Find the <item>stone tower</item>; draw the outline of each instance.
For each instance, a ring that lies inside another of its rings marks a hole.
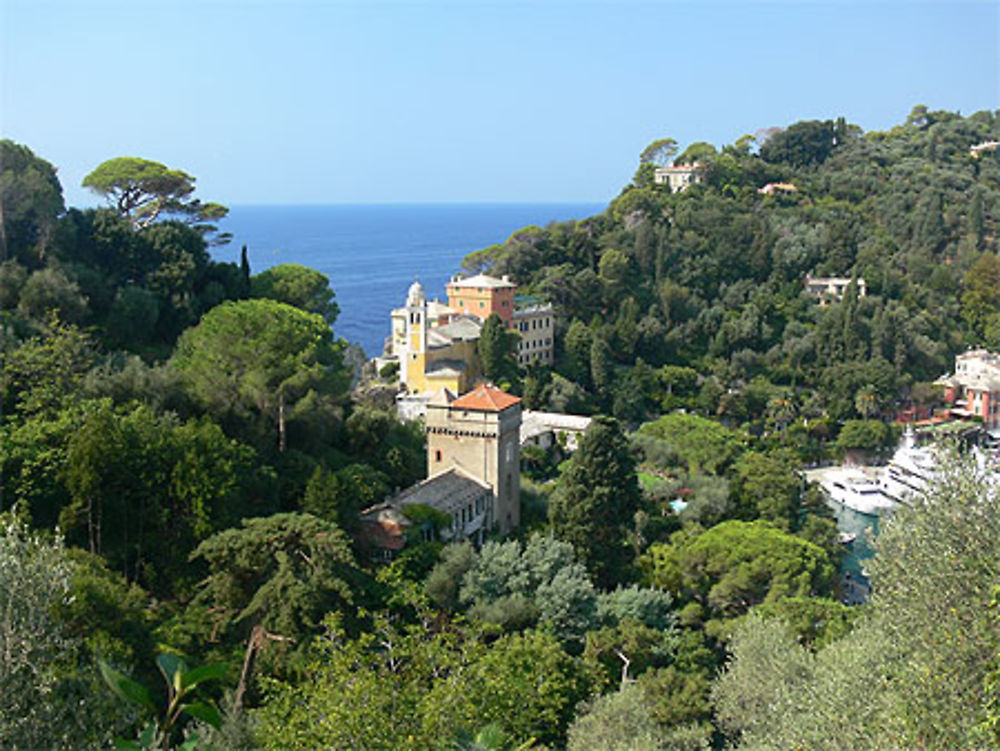
[[[496,528],[505,536],[520,524],[519,439],[521,419],[521,400],[489,384],[481,384],[460,398],[445,390],[438,392],[428,403],[426,419],[428,468],[428,476],[432,477],[455,467],[489,485],[493,490],[494,505],[489,526]]]

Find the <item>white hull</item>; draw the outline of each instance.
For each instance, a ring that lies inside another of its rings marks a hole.
[[[837,468],[826,471],[820,484],[835,502],[857,512],[870,515],[878,515],[895,507],[897,503],[883,491],[881,484],[858,469],[852,468]]]

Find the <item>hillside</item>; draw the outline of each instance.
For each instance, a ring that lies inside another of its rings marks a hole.
[[[66,209],[55,167],[22,145],[0,143],[0,748],[270,749],[706,751],[725,748],[978,749],[998,746],[1000,498],[980,466],[949,454],[940,485],[883,521],[868,605],[845,605],[836,526],[822,496],[798,474],[803,463],[893,443],[892,414],[904,404],[934,405],[938,390],[929,384],[968,343],[1000,346],[1000,154],[969,147],[1000,138],[998,113],[964,116],[916,108],[906,123],[886,133],[864,133],[844,121],[800,123],[722,148],[693,143],[676,161],[697,162],[691,186],[674,194],[656,175],[677,149],[667,138],[647,147],[634,179],[599,217],[526,230],[468,257],[467,268],[514,276],[522,289],[558,307],[557,367],[517,368],[513,337],[495,317],[477,350],[498,381],[523,395],[522,405],[596,414],[573,452],[559,442],[520,450],[521,525],[504,540],[495,530],[478,548],[453,536],[474,513],[486,525],[496,489],[480,487],[449,512],[415,503],[390,548],[362,532],[362,508],[379,517],[383,499],[425,477],[427,440],[422,423],[406,423],[351,384],[347,345],[334,334],[339,308],[327,276],[289,263],[253,275],[249,266],[212,262],[208,249],[224,207],[192,198],[194,177],[142,159],[111,159],[91,174],[110,204],[102,209]],[[518,444],[461,425],[457,441],[503,449],[516,487]],[[806,277],[829,275],[846,282],[822,304],[805,290]],[[506,428],[517,435],[519,401],[504,394]],[[386,394],[395,384],[391,369],[367,377]]]
[[[698,162],[702,182],[676,194],[654,182],[655,159],[664,162],[676,149],[669,140],[651,144],[632,181],[602,214],[582,221],[521,229],[505,242],[468,255],[466,268],[510,275],[526,290],[554,304],[561,313],[559,374],[586,390],[587,396],[559,379],[543,396],[552,405],[607,409],[631,422],[679,404],[671,388],[672,366],[692,367],[699,374],[700,394],[684,404],[737,423],[762,417],[760,396],[786,391],[804,416],[853,417],[859,391],[874,394],[879,412],[891,413],[899,404],[930,399],[922,384],[949,370],[954,353],[973,343],[1000,347],[1000,260],[996,257],[1000,215],[1000,152],[987,150],[971,156],[969,147],[1000,139],[1000,115],[984,111],[968,117],[916,107],[904,123],[887,132],[864,132],[842,120],[800,122],[716,149],[708,144],[694,144],[676,158],[678,163]],[[820,306],[804,292],[807,275],[852,278],[865,281],[865,297],[850,289],[843,304]],[[790,186],[765,195],[760,190],[772,182]],[[607,368],[615,370],[615,386],[608,386]]]

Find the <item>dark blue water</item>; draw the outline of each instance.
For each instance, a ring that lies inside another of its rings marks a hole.
[[[317,269],[330,278],[341,312],[334,329],[338,336],[360,344],[369,356],[379,354],[389,330],[389,312],[403,303],[409,285],[418,277],[430,297],[446,298],[444,286],[450,276],[460,270],[461,261],[468,253],[503,241],[519,228],[534,224],[544,226],[550,222],[584,218],[604,211],[603,204],[398,204],[376,205],[234,206],[220,228],[233,234],[230,245],[213,249],[213,256],[220,261],[239,261],[241,245],[246,245],[253,274],[282,263],[297,263]]]

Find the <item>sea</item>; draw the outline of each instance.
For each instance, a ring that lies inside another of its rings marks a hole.
[[[231,207],[229,215],[220,223],[220,229],[234,236],[228,244],[211,249],[215,260],[239,262],[242,245],[246,245],[252,274],[282,263],[296,263],[316,269],[328,276],[341,312],[334,328],[336,335],[361,346],[368,357],[381,355],[384,339],[389,335],[391,309],[403,305],[409,285],[419,279],[429,298],[446,299],[445,286],[450,277],[461,270],[462,259],[471,252],[506,240],[514,231],[530,225],[544,226],[552,222],[581,219],[603,212],[605,205],[597,203],[467,203],[459,204],[239,205]]]

